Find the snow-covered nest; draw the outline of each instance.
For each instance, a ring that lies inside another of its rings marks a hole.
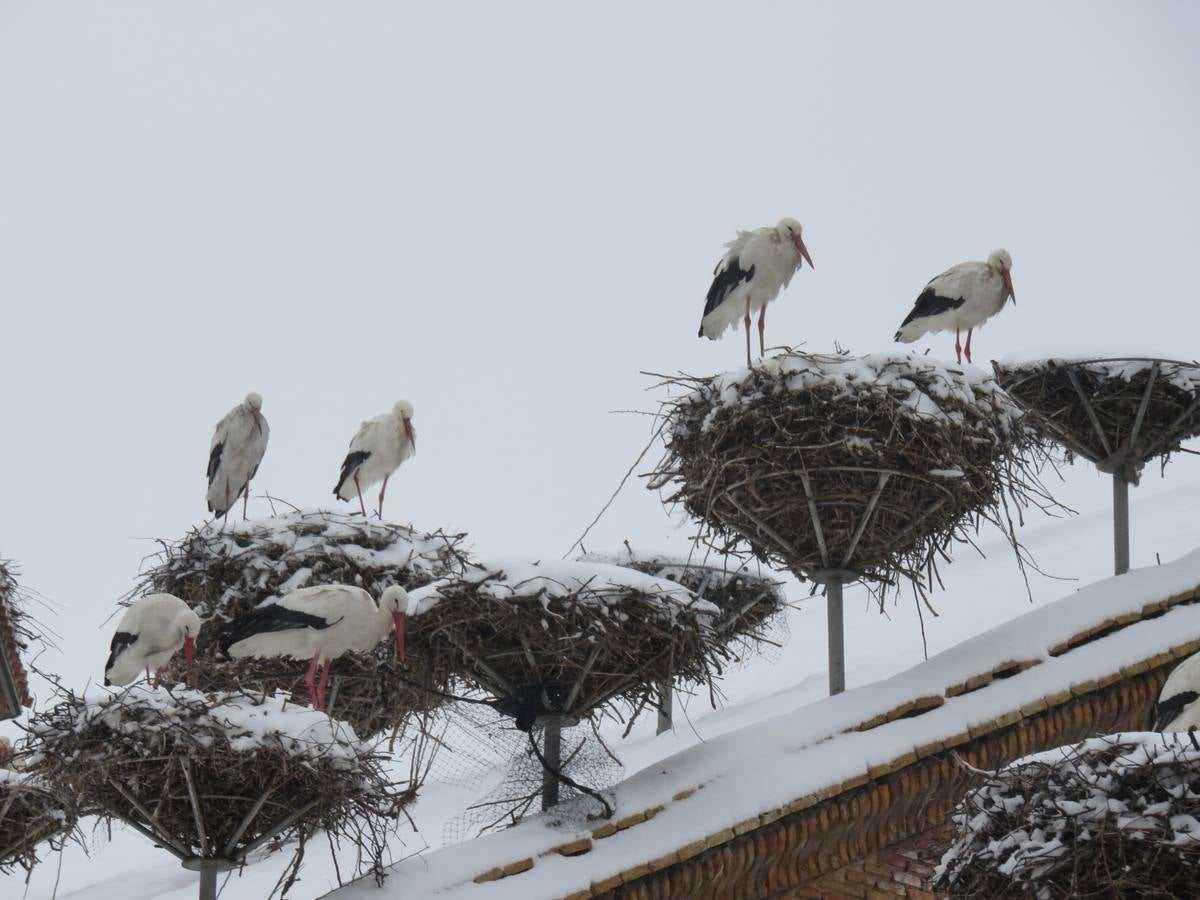
[[[680,502],[705,525],[704,539],[719,552],[733,551],[745,540],[759,560],[778,562],[802,578],[821,572],[851,570],[882,591],[903,575],[923,588],[934,576],[934,562],[952,540],[967,540],[984,519],[997,523],[1014,539],[1011,521],[1027,503],[1051,504],[1035,472],[1044,455],[1023,423],[1023,413],[987,373],[969,366],[958,368],[910,354],[877,354],[860,357],[790,353],[768,359],[762,366],[706,378],[683,376],[665,379],[667,384],[685,391],[664,403],[667,426],[666,453],[651,476],[650,489],[673,488],[666,502]]]
[[[253,609],[267,598],[309,585],[346,584],[361,586],[377,598],[385,587],[396,583],[413,590],[460,567],[462,535],[419,532],[404,526],[321,510],[310,510],[264,519],[209,524],[192,530],[178,543],[165,544],[129,598],[147,591],[163,591],[178,595],[205,620],[196,645],[195,686],[205,690],[250,689],[268,693],[281,689],[303,697],[305,666],[289,659],[229,659],[216,652],[220,625]],[[402,671],[424,683],[444,686],[446,674],[422,667],[427,658],[416,641],[409,641],[407,665],[401,666],[395,655],[394,642],[382,641],[372,653],[347,653],[333,662],[331,672],[332,711],[367,738],[441,702],[435,694],[413,690],[397,677]],[[168,675],[182,681],[183,671],[178,657]]]
[[[1031,424],[1072,453],[1094,462],[1105,472],[1119,471],[1129,482],[1136,483],[1145,462],[1161,456],[1165,465],[1168,455],[1181,449],[1180,442],[1200,434],[1200,364],[1147,358],[1066,359],[1052,358],[1018,362],[1008,361],[994,364],[997,378],[1008,393],[1031,413]]]
[[[7,873],[17,866],[30,870],[38,861],[36,851],[39,845],[48,840],[57,850],[73,826],[73,818],[44,782],[36,775],[0,768],[0,872]]]
[[[0,640],[8,645],[0,647],[0,657],[7,656],[8,661],[16,669],[10,673],[17,693],[17,701],[22,704],[32,703],[28,690],[27,679],[20,655],[30,653],[34,644],[44,645],[46,641],[28,610],[29,595],[21,589],[17,579],[18,571],[11,561],[0,559]],[[0,665],[5,665],[5,659],[0,659]],[[11,711],[15,715],[20,709]],[[0,710],[4,701],[0,700]]]
[[[786,619],[782,614],[787,604],[780,581],[753,571],[744,562],[726,557],[699,562],[657,554],[637,553],[627,546],[624,550],[610,553],[590,552],[578,557],[581,562],[605,563],[627,567],[652,576],[681,584],[703,599],[715,604],[721,610],[713,625],[715,637],[741,658],[760,651],[763,647],[776,648],[787,633]]]
[[[1035,897],[1039,898],[1192,897],[1200,884],[1200,743],[1190,734],[1132,733],[1096,738],[1014,761],[967,795],[954,817],[958,835],[935,873],[935,888],[955,898]]]
[[[318,828],[356,843],[362,852],[359,869],[378,871],[387,835],[402,807],[416,798],[420,752],[414,752],[413,775],[409,783],[389,784],[377,755],[346,724],[281,697],[240,694],[207,694],[194,690],[155,690],[139,685],[114,694],[84,697],[67,692],[55,706],[34,716],[29,726],[30,770],[46,780],[60,796],[71,798],[77,814],[121,819],[183,860],[199,858],[237,861],[269,841],[282,842],[289,834],[299,838],[293,876],[307,838]]]
[[[727,653],[716,639],[712,627],[721,609],[677,583],[627,568],[599,563],[497,561],[473,565],[460,576],[436,582],[410,595],[409,634],[447,661],[444,665],[490,697],[497,710],[516,719],[517,727],[528,732],[542,716],[582,718],[621,702],[631,704],[635,714],[654,696],[656,684],[673,681],[708,682]]]

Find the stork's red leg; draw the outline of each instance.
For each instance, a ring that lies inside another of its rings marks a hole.
[[[244,491],[244,500],[243,517],[245,521],[248,517],[248,507],[249,487],[247,481]]]
[[[162,673],[162,669],[155,670],[152,686],[153,689],[157,690],[159,686]]]
[[[311,701],[316,709],[320,710],[321,706],[316,688],[314,685],[314,678],[320,658],[319,652],[313,656],[305,677],[306,684],[309,691]]]
[[[320,696],[320,710],[327,710],[327,689],[331,664],[332,660],[324,660],[319,686],[318,688]]]
[[[150,670],[147,665],[145,671],[146,679],[148,684],[151,682],[152,678]]]
[[[960,329],[956,328],[956,342],[955,346],[957,358],[957,362],[961,365],[962,355],[962,348],[960,342]]]
[[[750,332],[751,326],[750,303],[749,299],[746,300],[746,310],[744,320],[744,324],[746,335],[746,349],[747,367],[751,366],[751,339]]]
[[[229,481],[227,477],[225,480],[225,490],[224,492],[225,496],[224,511],[222,515],[223,519],[227,517],[230,506],[232,502]]]
[[[360,508],[363,516],[366,517],[365,506],[363,502],[358,470],[356,469],[353,477],[360,502]]]
[[[382,511],[387,482],[390,476],[385,476],[379,497],[378,516],[382,520]]]
[[[971,350],[971,337],[972,339],[973,328],[968,330],[968,335],[965,347],[965,353],[968,363],[972,363]]]

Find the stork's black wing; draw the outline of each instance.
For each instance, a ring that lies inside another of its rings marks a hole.
[[[348,454],[345,458],[342,465],[338,483],[336,485],[333,492],[335,496],[339,496],[343,485],[353,474],[356,469],[362,465],[371,454],[369,451],[356,451]]]
[[[1181,713],[1191,703],[1200,698],[1200,693],[1193,691],[1183,691],[1164,700],[1160,700],[1155,709],[1155,722],[1152,730],[1161,731]]]
[[[723,266],[719,264],[714,270],[714,279],[707,294],[705,307],[702,318],[714,310],[742,283],[753,279],[756,268],[752,265],[747,269],[741,268],[738,256],[733,256]],[[703,327],[701,326],[698,336],[703,336]]]
[[[950,298],[937,294],[933,288],[926,288],[918,298],[912,310],[901,324],[901,328],[917,319],[928,318],[959,308],[964,304],[966,298]]]
[[[331,627],[341,621],[341,617],[331,621],[323,617],[307,613],[279,604],[271,604],[254,609],[250,612],[232,620],[221,627],[218,639],[222,652],[226,653],[233,644],[258,634],[310,628],[321,630]]]
[[[105,665],[105,686],[110,685],[106,675],[113,667],[118,657],[137,640],[137,635],[129,632],[117,631],[113,637],[110,646],[110,654]]]
[[[207,472],[208,484],[211,485],[216,476],[220,463],[223,451],[224,442],[218,442],[211,449]]]

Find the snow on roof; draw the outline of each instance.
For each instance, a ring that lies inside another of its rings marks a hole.
[[[594,841],[590,852],[570,858],[551,852],[554,848],[593,836],[592,827],[579,825],[579,813],[541,814],[509,829],[393,865],[381,894],[373,883],[355,883],[333,893],[338,900],[416,896],[526,900],[562,897],[806,797],[830,789],[923,748],[952,739],[1074,686],[1090,685],[1200,635],[1200,604],[1174,605],[1161,612],[1166,600],[1194,594],[1200,582],[1200,549],[1172,563],[1102,580],[958,645],[886,681],[868,685],[715,738],[659,761],[614,788],[615,819],[649,819]],[[861,732],[853,729],[925,697],[938,702],[920,715],[895,719]],[[530,870],[481,885],[473,881],[479,875],[526,859],[534,861]],[[954,689],[978,676],[1008,667],[1020,661],[1011,677],[999,678],[977,690],[958,694]],[[1097,640],[1062,651],[1081,634],[1149,614]]]
[[[830,386],[842,397],[870,393],[889,396],[897,402],[897,410],[914,418],[940,418],[978,430],[999,428],[1009,434],[1023,413],[998,386],[991,372],[972,365],[958,365],[910,353],[875,353],[862,356],[783,354],[769,358],[757,369],[741,368],[718,376],[700,390],[714,399],[714,408],[702,426],[706,428],[719,408],[750,402],[763,391],[780,385],[787,390],[799,392]],[[947,400],[978,407],[982,416],[965,423],[960,413],[944,407]]]
[[[232,694],[222,698],[191,689],[155,690],[142,682],[124,690],[90,694],[84,698],[86,703],[75,715],[75,730],[81,730],[98,721],[116,733],[151,733],[169,730],[187,734],[206,747],[212,734],[225,734],[231,750],[237,753],[251,752],[259,748],[280,749],[292,756],[329,762],[335,767],[356,766],[360,757],[367,752],[350,726],[305,706],[295,705],[286,695],[262,697]],[[34,724],[34,734],[44,733],[45,727]]]
[[[444,597],[440,590],[451,584],[464,581],[477,584],[479,593],[505,602],[517,597],[565,598],[577,594],[577,602],[601,605],[620,603],[631,590],[656,600],[663,614],[672,618],[681,608],[715,616],[721,612],[717,606],[699,597],[682,585],[665,578],[654,577],[632,569],[606,563],[552,560],[532,562],[519,559],[494,559],[475,562],[454,579],[442,579],[410,593],[409,615],[418,615],[436,606]]]

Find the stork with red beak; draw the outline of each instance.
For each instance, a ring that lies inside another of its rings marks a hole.
[[[714,279],[709,289],[698,336],[715,340],[741,320],[745,325],[747,366],[751,365],[750,332],[752,312],[759,311],[758,328],[760,339],[760,354],[765,353],[765,308],[789,282],[804,260],[813,268],[813,263],[802,238],[802,226],[794,218],[783,218],[777,226],[739,232],[734,240],[725,245],[728,249],[714,270]]]
[[[971,353],[971,333],[1001,310],[1010,296],[1015,306],[1015,296],[1010,273],[1013,259],[1005,249],[998,249],[991,254],[986,262],[971,261],[959,264],[934,278],[929,282],[895,335],[895,341],[910,343],[928,333],[955,330],[957,362],[961,363],[963,352],[959,332],[965,327],[968,331],[965,352],[968,363],[972,362]]]
[[[331,661],[350,651],[366,652],[373,650],[394,628],[397,651],[402,660],[405,655],[405,624],[409,598],[404,588],[395,585],[386,587],[377,605],[368,592],[358,587],[334,584],[301,588],[277,598],[270,598],[248,613],[224,625],[219,639],[220,648],[231,657],[289,657],[295,659],[311,659],[305,680],[315,709],[325,710]]]
[[[269,437],[269,427],[261,411],[263,398],[256,392],[249,392],[245,399],[217,423],[210,446],[210,454],[207,473],[208,481],[207,499],[209,511],[218,517],[226,516],[232,504],[240,494],[244,497],[244,519],[247,514],[249,483],[256,473],[264,455]]]
[[[415,433],[412,423],[413,405],[404,399],[396,403],[391,411],[363,423],[350,443],[348,453],[342,464],[339,480],[334,489],[335,496],[348,501],[357,495],[362,513],[366,517],[365,505],[362,498],[362,490],[379,481],[383,482],[379,496],[378,517],[382,518],[383,501],[388,479],[403,462],[415,453]]]
[[[180,647],[184,649],[188,684],[191,680],[195,640],[201,628],[201,619],[183,600],[169,593],[157,593],[144,596],[129,606],[121,620],[110,644],[110,654],[106,663],[104,684],[123,686],[132,683],[144,669],[149,682],[153,671],[152,687],[157,688],[162,670]]]

